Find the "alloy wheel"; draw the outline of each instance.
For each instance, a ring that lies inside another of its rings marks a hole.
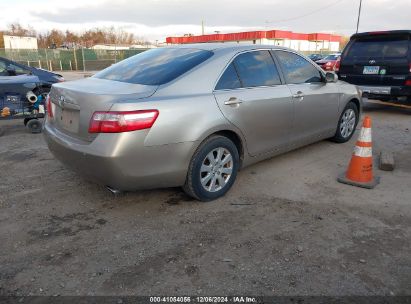
[[[356,119],[356,115],[354,111],[354,110],[349,108],[343,113],[340,124],[340,131],[341,135],[345,138],[348,138],[353,132],[355,127]]]
[[[209,152],[204,159],[201,166],[200,171],[200,178],[201,184],[204,189],[210,192],[215,192],[220,190],[224,188],[228,182],[233,172],[233,158],[230,152],[226,149],[222,147],[218,147]]]

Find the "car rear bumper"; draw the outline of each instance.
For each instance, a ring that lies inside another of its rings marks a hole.
[[[411,96],[411,86],[375,86],[363,85],[359,85],[358,88],[363,92],[363,96],[367,97],[368,96],[372,97],[373,96],[399,97],[402,96]]]
[[[196,142],[188,142],[155,146],[144,146],[144,140],[149,130],[111,134],[100,134],[90,143],[80,142],[75,140],[46,123],[43,133],[49,148],[53,155],[64,164],[87,179],[117,190],[128,191],[143,189],[159,188],[180,186],[184,184],[191,156],[196,148]]]

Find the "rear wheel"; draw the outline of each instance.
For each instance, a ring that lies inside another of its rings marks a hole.
[[[335,135],[330,139],[333,141],[339,143],[343,143],[349,141],[353,135],[359,119],[359,112],[357,107],[354,102],[349,102],[344,109],[339,119],[338,126]]]
[[[231,140],[223,136],[211,136],[202,143],[199,147],[191,160],[185,184],[183,188],[187,194],[201,201],[208,201],[216,199],[226,194],[233,184],[235,180],[239,166],[239,154],[236,146]]]

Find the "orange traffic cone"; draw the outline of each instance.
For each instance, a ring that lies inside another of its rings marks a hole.
[[[371,189],[375,187],[379,182],[379,177],[374,178],[373,173],[372,143],[371,126],[371,118],[367,116],[364,119],[363,124],[358,141],[356,143],[348,169],[345,174],[341,175],[338,179],[339,182],[355,186]]]

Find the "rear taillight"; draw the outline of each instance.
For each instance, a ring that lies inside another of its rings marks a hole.
[[[121,112],[117,111],[103,112],[94,112],[94,113],[90,121],[89,129],[89,133],[113,133],[126,132],[151,128],[157,118],[159,114],[159,110],[141,110],[137,111],[133,111]]]
[[[340,64],[341,60],[339,57],[336,62],[334,67],[334,71],[338,72],[340,68]]]
[[[49,118],[53,118],[52,106],[51,101],[50,95],[47,95],[46,100],[46,107],[47,115]]]
[[[407,81],[406,79],[405,86],[411,86],[411,79],[408,79]]]

